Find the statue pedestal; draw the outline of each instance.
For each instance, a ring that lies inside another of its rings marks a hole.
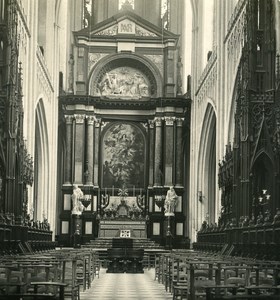
[[[174,223],[175,217],[174,219],[175,214],[170,212],[166,212],[168,213],[165,213],[165,218],[166,216],[165,223],[165,234],[166,232],[165,247],[166,249],[171,250],[173,247],[173,241],[174,227]]]
[[[73,222],[72,231],[72,235],[73,239],[72,240],[72,244],[74,248],[80,248],[81,246],[81,238],[82,222],[81,215],[73,214],[72,217]]]

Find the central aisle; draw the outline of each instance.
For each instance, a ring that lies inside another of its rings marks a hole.
[[[168,299],[172,299],[172,294],[165,291],[164,285],[160,284],[154,280],[154,269],[149,270],[145,269],[145,274],[114,273],[106,273],[106,269],[101,269],[100,278],[95,278],[92,283],[92,287],[84,292],[81,292],[80,300],[96,300],[107,299],[105,300],[114,299],[137,299],[141,300],[146,299],[159,299],[163,300]]]

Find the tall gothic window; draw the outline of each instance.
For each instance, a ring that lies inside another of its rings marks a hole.
[[[202,41],[201,45],[202,49],[202,58],[203,63],[202,68],[206,67],[207,62],[210,58],[213,50],[213,46],[214,22],[214,0],[204,0],[202,3],[202,14],[203,12],[202,19]]]
[[[83,5],[83,24],[84,28],[86,28],[90,27],[91,20],[92,16],[92,0],[84,0]]]
[[[162,25],[164,29],[168,30],[169,28],[169,24],[170,8],[170,0],[162,0],[161,3],[161,13]]]
[[[43,55],[44,55],[46,48],[46,20],[47,4],[47,0],[39,0],[38,5],[38,26],[37,41]]]

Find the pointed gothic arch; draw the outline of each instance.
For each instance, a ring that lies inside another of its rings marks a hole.
[[[202,219],[208,219],[208,222],[214,223],[216,219],[216,189],[217,185],[216,183],[217,173],[216,150],[216,115],[213,107],[209,102],[206,109],[202,126],[202,130],[201,134],[199,151],[198,158],[198,163],[199,169],[198,177],[199,179],[197,188],[198,194],[198,199],[200,203],[199,208],[197,208],[201,210],[199,214]]]
[[[34,190],[33,197],[34,215],[34,219],[42,220],[44,214],[47,216],[49,204],[49,180],[50,176],[49,171],[49,146],[47,130],[46,116],[44,104],[42,98],[40,98],[37,104],[35,112],[35,145],[34,168]]]

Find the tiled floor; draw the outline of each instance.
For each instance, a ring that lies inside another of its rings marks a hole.
[[[145,274],[132,274],[122,273],[118,274],[106,273],[106,269],[102,269],[100,273],[100,278],[95,278],[92,283],[92,287],[84,292],[81,292],[80,300],[106,300],[128,299],[126,300],[134,299],[132,300],[139,299],[139,300],[146,299],[159,299],[163,300],[168,299],[172,299],[172,295],[166,291],[163,285],[154,280],[154,269],[149,270],[145,269]]]

